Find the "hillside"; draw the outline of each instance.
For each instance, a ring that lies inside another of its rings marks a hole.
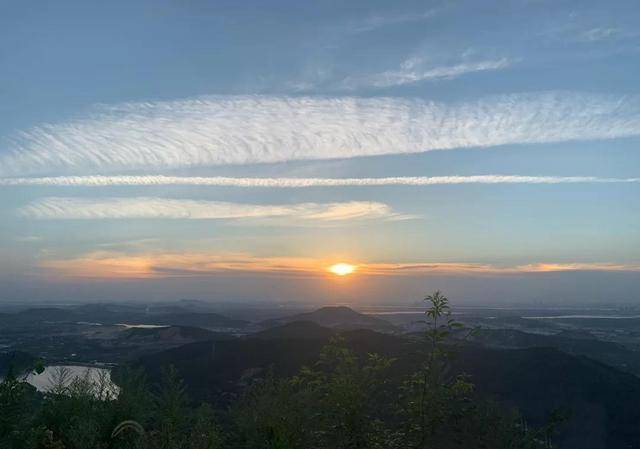
[[[471,336],[470,340],[488,347],[511,349],[542,347],[550,347],[558,349],[569,354],[586,356],[627,372],[640,375],[640,352],[632,350],[620,344],[596,339],[590,333],[583,331],[565,331],[555,335],[548,335],[536,334],[510,329],[480,329]]]
[[[196,327],[182,326],[167,326],[169,327],[149,328],[131,328],[126,330],[121,333],[118,338],[129,343],[145,344],[151,342],[160,342],[167,345],[175,345],[184,344],[196,341],[211,340],[223,340],[233,338],[227,334],[219,333]]]
[[[249,335],[248,338],[269,339],[281,339],[285,338],[292,339],[328,339],[330,336],[335,334],[335,331],[311,321],[294,321],[289,323],[274,327]]]
[[[211,329],[239,329],[249,325],[247,321],[230,318],[220,314],[211,312],[190,312],[185,309],[177,309],[173,308],[161,309],[155,313],[149,313],[143,308],[124,307],[105,304],[93,304],[76,307],[62,308],[49,307],[45,308],[29,308],[13,314],[0,314],[0,322],[8,326],[15,325],[30,325],[36,323],[47,323],[70,324],[81,322],[87,323],[114,324],[122,323],[135,324],[170,325],[199,327]]]
[[[265,328],[272,327],[296,321],[308,321],[313,322],[321,326],[338,330],[347,330],[366,329],[375,330],[381,332],[393,332],[398,331],[396,327],[390,323],[382,319],[357,312],[350,308],[345,306],[327,306],[314,311],[280,318],[266,321],[260,324]]]
[[[572,356],[552,348],[535,348],[512,350],[502,350],[475,348],[465,348],[456,360],[456,367],[469,374],[481,392],[518,407],[533,424],[541,424],[554,409],[567,409],[572,416],[564,427],[561,447],[589,449],[636,447],[640,441],[640,430],[637,424],[640,420],[640,379],[588,358]]]
[[[156,314],[152,315],[153,323],[162,325],[163,324],[169,325],[198,327],[208,329],[240,329],[250,324],[246,321],[242,320],[232,319],[220,314],[211,312],[206,313],[190,312],[185,313],[180,313]],[[138,322],[142,323],[150,321],[148,316],[137,317],[137,318],[130,322],[134,323]]]
[[[585,357],[578,357],[550,348],[500,349],[466,346],[459,349],[454,365],[455,369],[469,374],[478,394],[497,399],[506,404],[519,408],[532,424],[541,424],[554,409],[565,408],[572,412],[572,418],[562,429],[562,447],[587,449],[628,447],[632,443],[640,443],[640,430],[634,423],[640,422],[640,379]],[[199,342],[141,358],[139,362],[155,380],[159,377],[160,367],[172,364],[176,366],[194,397],[207,398],[219,403],[233,399],[256,378],[264,377],[269,370],[279,376],[294,374],[302,365],[313,363],[327,339],[319,338],[248,338],[219,342]],[[364,330],[342,333],[348,345],[362,355],[375,351],[397,359],[392,368],[392,382],[399,382],[416,368],[416,354],[420,345],[407,339]]]

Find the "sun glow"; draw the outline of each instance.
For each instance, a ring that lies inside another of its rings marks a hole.
[[[353,265],[345,263],[339,263],[333,265],[329,267],[329,271],[339,276],[344,276],[352,274],[355,270],[357,268]]]

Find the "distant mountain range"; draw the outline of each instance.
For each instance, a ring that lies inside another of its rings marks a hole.
[[[63,308],[32,308],[11,314],[0,314],[0,324],[13,325],[24,324],[28,325],[41,322],[65,324],[74,323],[96,323],[107,325],[123,323],[134,324],[167,325],[200,327],[207,329],[223,329],[228,330],[241,329],[249,325],[248,321],[233,319],[217,313],[209,312],[195,312],[183,307],[175,306],[158,307],[148,311],[143,307],[136,307],[105,304],[93,304],[75,307]]]
[[[342,306],[323,307],[317,310],[269,320],[253,324],[245,320],[230,318],[218,313],[206,310],[194,311],[182,305],[159,305],[151,307],[132,306],[113,304],[90,304],[73,307],[51,307],[29,308],[16,313],[0,314],[0,324],[12,325],[41,323],[58,324],[70,324],[81,323],[110,325],[123,323],[135,325],[160,325],[198,327],[211,330],[242,331],[249,332],[250,328],[262,330],[297,321],[310,321],[324,327],[339,330],[369,329],[384,332],[398,332],[399,328],[382,319],[357,312],[348,307]]]

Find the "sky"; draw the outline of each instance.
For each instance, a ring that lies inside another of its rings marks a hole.
[[[464,304],[531,304],[549,306],[637,303],[640,286],[640,104],[640,9],[635,1],[520,0],[508,1],[199,1],[8,1],[0,7],[0,302],[153,301],[186,298],[229,302],[286,303],[413,304],[435,288]],[[326,269],[337,262],[355,265],[355,273],[340,278]]]

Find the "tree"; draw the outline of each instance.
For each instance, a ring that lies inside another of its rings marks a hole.
[[[277,379],[270,370],[263,380],[253,385],[232,409],[232,415],[237,431],[235,443],[237,447],[244,447],[248,449],[302,449],[311,445],[314,435],[310,427],[315,415],[314,409],[310,406],[312,399],[308,391],[289,379]]]
[[[12,449],[31,448],[44,439],[43,429],[38,427],[35,422],[35,410],[38,403],[38,394],[35,388],[25,381],[31,373],[40,374],[44,371],[44,365],[42,359],[20,360],[15,351],[11,356],[5,376],[0,382],[0,449]]]
[[[37,400],[35,388],[23,381],[10,374],[0,384],[0,448],[15,449],[25,447],[25,439],[30,430],[33,419],[32,413],[33,403]]]
[[[394,361],[376,354],[367,354],[363,359],[347,346],[344,339],[340,337],[335,337],[323,348],[318,361],[312,368],[303,368],[294,381],[310,390],[317,410],[315,423],[319,432],[324,438],[326,447],[340,449],[371,449],[379,446],[381,436],[385,434],[385,428],[380,407],[382,391],[387,381],[387,372]]]
[[[222,449],[224,446],[224,437],[221,429],[216,420],[214,411],[209,404],[202,404],[194,411],[190,428],[188,449]]]
[[[186,432],[188,423],[188,399],[185,386],[174,366],[170,365],[169,367],[163,370],[161,382],[157,393],[155,397],[154,408],[157,431],[154,435],[153,441],[156,446],[163,449],[179,449],[185,446],[185,442],[183,437]]]
[[[343,338],[335,337],[322,350],[318,360],[314,365],[302,368],[297,375],[289,379],[277,379],[270,373],[264,381],[253,387],[234,410],[235,421],[243,438],[245,447],[252,449],[304,449],[312,447],[316,449],[370,449],[381,448],[390,449],[386,439],[388,432],[383,419],[390,414],[388,404],[382,397],[388,377],[387,372],[393,361],[374,354],[368,354],[362,357],[349,348]]]
[[[154,399],[149,389],[148,382],[143,370],[124,366],[115,372],[115,380],[119,387],[116,399],[112,402],[113,412],[111,428],[120,430],[114,434],[113,430],[111,438],[118,449],[135,448],[142,447],[144,442],[145,428],[149,428],[154,412]]]
[[[444,344],[454,330],[461,328],[462,324],[452,319],[448,299],[439,290],[424,298],[425,302],[429,303],[429,307],[425,312],[427,328],[425,332],[425,346],[419,355],[423,360],[418,371],[412,375],[404,384],[404,406],[401,412],[406,418],[405,436],[410,447],[419,448],[443,447],[450,435],[446,429],[462,410],[473,388],[464,375],[449,376],[449,359],[451,355]]]
[[[452,374],[450,361],[454,354],[455,344],[451,337],[454,332],[463,328],[463,324],[452,319],[449,301],[439,290],[423,299],[429,306],[425,312],[426,329],[420,367],[404,384],[404,399],[401,414],[405,419],[405,429],[402,433],[408,447],[419,449],[465,449],[469,447],[491,449],[495,448],[536,449],[551,447],[550,436],[553,432],[553,424],[539,429],[529,429],[523,425],[523,419],[516,413],[506,413],[499,405],[491,403],[474,394],[474,386],[464,373]]]

